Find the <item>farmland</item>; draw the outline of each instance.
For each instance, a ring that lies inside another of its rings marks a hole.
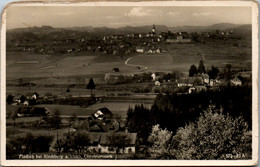
[[[155,123],[175,133],[177,129],[192,121],[211,104],[212,99],[218,101],[223,98],[216,98],[211,94],[217,94],[224,90],[232,84],[241,88],[245,92],[250,89],[252,76],[251,72],[252,54],[250,42],[242,43],[248,39],[240,39],[228,34],[223,34],[212,32],[212,36],[204,38],[203,33],[199,35],[203,40],[192,40],[192,35],[189,36],[191,42],[169,42],[165,39],[172,39],[171,32],[160,35],[139,37],[123,35],[110,35],[100,39],[80,37],[76,39],[59,39],[42,41],[38,39],[37,44],[32,44],[31,39],[12,41],[7,49],[6,60],[6,122],[7,140],[21,136],[27,137],[28,133],[37,136],[51,136],[55,138],[50,145],[50,152],[60,152],[58,136],[66,138],[75,137],[82,131],[93,133],[118,133],[125,132],[136,133],[138,143],[149,147],[148,137],[151,133],[151,129]],[[76,134],[65,134],[71,130]],[[224,99],[220,104],[226,104]]]
[[[115,101],[116,102],[111,102],[97,103],[86,108],[78,107],[80,106],[62,105],[35,105],[38,107],[45,107],[51,110],[59,109],[57,110],[61,111],[61,116],[69,116],[75,113],[78,116],[91,116],[94,112],[100,108],[108,107],[112,112],[113,110],[113,114],[118,115],[125,117],[126,117],[127,111],[129,107],[133,107],[132,108],[139,103],[127,102],[119,102],[119,103]],[[151,103],[149,103],[145,104],[146,107],[149,108],[151,107]],[[142,104],[141,102],[138,104]]]
[[[39,55],[30,53],[26,54],[25,53],[21,54],[12,52],[13,53],[7,53],[7,83],[13,83],[20,78],[26,78],[37,84],[58,84],[62,83],[72,84],[77,76],[88,78],[93,77],[97,83],[104,83],[104,75],[107,73],[113,73],[112,69],[116,67],[120,69],[120,74],[128,74],[141,73],[133,66],[129,66],[124,63],[126,59],[122,61],[118,56],[100,55],[95,55],[93,56],[81,54],[81,56],[68,55],[64,56]],[[187,72],[190,65],[198,63],[201,58],[204,62],[206,68],[210,68],[213,64],[222,69],[227,63],[231,63],[234,68],[250,68],[251,60],[250,56],[251,54],[251,48],[242,48],[231,46],[225,46],[220,43],[208,43],[204,44],[197,44],[165,45],[165,46],[169,52],[168,53],[140,55],[132,55],[133,57],[128,63],[148,67],[147,71],[157,71],[168,72],[176,69],[185,72]],[[17,64],[18,61],[29,61],[39,61],[39,63],[31,64]]]

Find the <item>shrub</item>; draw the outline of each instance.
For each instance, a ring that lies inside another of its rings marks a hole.
[[[225,159],[250,159],[252,151],[251,144],[252,144],[251,131],[248,131],[248,125],[241,116],[236,118],[235,119],[228,115],[224,115],[221,111],[217,110],[214,111],[209,107],[199,118],[198,120],[184,127],[179,129],[174,137],[173,136],[172,144],[174,148],[172,152],[176,157],[178,159],[191,159],[195,160],[204,159],[210,160]],[[234,157],[229,156],[230,154],[235,155]]]

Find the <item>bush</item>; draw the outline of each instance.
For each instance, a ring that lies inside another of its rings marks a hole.
[[[19,137],[21,136],[15,138],[6,144],[6,155],[7,159],[18,159],[19,155],[20,154],[24,154],[39,153],[48,152],[52,141],[53,141],[53,136],[34,136],[30,133],[27,133],[26,136],[22,137]]]
[[[208,110],[204,111],[197,121],[179,129],[176,134],[173,138],[172,144],[174,148],[172,152],[176,157],[178,159],[185,159],[200,160],[205,159],[209,160],[228,159],[250,159],[252,152],[252,142],[251,131],[248,131],[248,124],[244,121],[242,117],[238,117],[234,119],[230,116],[224,114],[218,110],[213,111],[210,107]],[[235,155],[234,157],[230,157],[229,154]]]

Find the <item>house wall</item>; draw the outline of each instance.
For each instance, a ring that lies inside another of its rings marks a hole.
[[[177,39],[166,39],[166,42],[171,43],[177,43],[178,42]]]
[[[180,38],[176,39],[166,39],[166,42],[171,43],[190,43],[191,41],[191,39],[185,39]]]
[[[99,145],[97,148],[97,152],[99,152],[100,149],[100,153],[116,153],[116,149],[115,148],[112,150],[108,148],[112,148],[108,146],[103,146]],[[134,155],[135,151],[135,147],[133,146],[128,146],[130,147],[125,147],[124,152],[125,153],[129,153],[129,154],[133,153]],[[120,148],[119,153],[123,153],[123,149],[121,149]]]
[[[136,52],[141,53],[145,52],[144,51],[144,49],[136,49]]]
[[[193,86],[193,84],[182,83],[178,83],[178,87],[187,86]]]
[[[190,43],[191,41],[191,39],[183,39],[182,42],[186,43]]]

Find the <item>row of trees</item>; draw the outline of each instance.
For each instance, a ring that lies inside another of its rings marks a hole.
[[[201,60],[199,64],[198,69],[195,64],[191,65],[191,66],[189,70],[189,77],[192,77],[198,74],[203,74],[207,73],[208,74],[210,79],[216,79],[219,73],[220,72],[218,68],[212,65],[211,70],[210,68],[207,72],[205,69],[205,67],[202,60]]]
[[[42,136],[44,135],[37,136],[33,136],[32,133],[28,133],[23,137],[19,136],[8,142],[7,141],[6,148],[6,153],[7,159],[18,159],[19,155],[22,154],[27,155],[25,154],[39,153],[48,152],[52,141],[53,141],[53,137],[51,136]]]
[[[175,135],[177,132],[178,128],[183,127],[188,123],[196,121],[200,115],[202,111],[206,110],[209,105],[214,105],[224,113],[222,114],[229,114],[231,117],[236,118],[241,116],[249,126],[250,131],[252,127],[252,88],[247,86],[242,87],[229,87],[223,88],[219,91],[210,91],[193,94],[169,95],[163,95],[159,94],[156,98],[152,107],[150,110],[146,108],[142,105],[137,105],[133,108],[128,108],[127,119],[127,125],[130,132],[136,132],[138,135],[140,144],[149,145],[148,138],[154,125],[158,124],[164,129],[166,128],[170,131]]]
[[[58,138],[58,136],[57,135],[57,140],[54,146],[58,153],[64,152],[73,154],[78,155],[80,155],[87,152],[87,153],[92,154],[98,154],[99,152],[95,148],[89,149],[88,148],[89,146],[93,146],[93,142],[89,133],[83,130],[79,130],[75,132],[65,135],[65,139],[64,137]],[[116,154],[115,158],[117,159],[117,156],[120,152],[121,149],[124,152],[125,147],[129,145],[130,141],[130,140],[125,133],[125,135],[121,133],[120,134],[116,133],[111,133],[111,134],[107,136],[107,145],[111,148],[109,149],[113,149]]]
[[[228,81],[230,80],[232,76],[232,72],[231,69],[232,65],[230,64],[226,64],[226,65],[223,70],[224,71],[221,71],[216,67],[214,65],[210,66],[212,67],[206,71],[202,60],[201,60],[199,64],[198,69],[195,64],[191,65],[191,66],[189,70],[189,77],[192,77],[197,75],[198,74],[203,74],[207,73],[208,74],[210,79],[216,79],[218,77],[226,79]]]
[[[199,62],[198,70],[196,66],[197,65],[192,64],[194,65],[191,65],[189,72],[189,76],[192,77],[197,74],[200,73],[198,74],[202,74],[206,73],[205,67],[202,60]]]

